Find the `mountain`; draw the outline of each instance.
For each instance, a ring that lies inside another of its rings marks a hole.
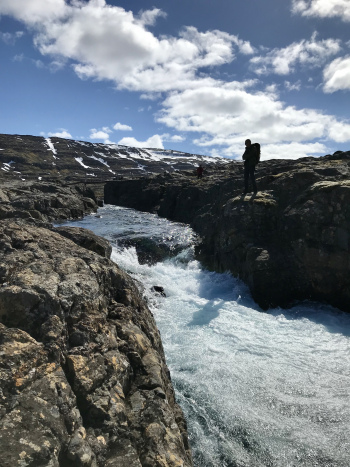
[[[156,173],[183,171],[192,171],[200,164],[207,166],[224,166],[229,160],[224,158],[195,155],[177,151],[151,148],[143,149],[112,144],[93,143],[64,139],[56,137],[47,138],[34,136],[0,134],[0,179],[12,177],[20,179],[36,178],[41,179],[82,180],[88,182],[100,182],[117,178],[140,176],[146,176]]]

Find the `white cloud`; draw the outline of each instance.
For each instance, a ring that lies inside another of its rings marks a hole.
[[[62,60],[56,59],[58,60],[54,60],[49,64],[49,68],[50,72],[55,73],[58,71],[62,70],[65,66],[66,64],[64,60]]]
[[[34,64],[37,68],[41,69],[45,68],[45,67],[44,63],[40,60],[32,60],[32,64],[33,62]]]
[[[294,71],[297,65],[313,67],[320,67],[332,56],[340,52],[341,48],[340,44],[340,40],[336,39],[316,40],[316,34],[314,33],[309,41],[303,39],[299,42],[295,42],[284,48],[280,49],[276,48],[266,53],[266,55],[253,57],[250,61],[253,71],[260,75],[274,73],[282,75],[287,75]]]
[[[324,86],[323,88],[326,93],[331,93],[340,90],[350,90],[350,56],[345,56],[347,57],[338,58],[331,62],[325,69],[323,73],[324,82]]]
[[[340,17],[344,21],[350,21],[350,4],[349,0],[292,0],[292,11],[295,13],[299,13],[305,16],[321,17],[322,18]]]
[[[66,0],[2,0],[0,4],[0,14],[13,16],[17,19],[31,26],[35,26],[40,27],[40,24],[46,22],[51,22],[55,20],[64,18],[68,11],[68,8],[65,1]]]
[[[178,131],[194,132],[203,135],[193,141],[201,147],[215,147],[220,146],[227,149],[224,155],[240,154],[244,139],[248,137],[263,144],[275,144],[296,143],[300,144],[322,138],[331,138],[340,143],[350,139],[350,123],[338,121],[332,116],[326,115],[312,109],[298,109],[292,106],[285,106],[274,93],[250,92],[243,88],[235,86],[231,83],[222,83],[216,86],[190,90],[174,93],[165,100],[163,112],[157,117],[159,121]]]
[[[127,131],[132,131],[132,127],[124,124],[122,124],[118,122],[119,123],[117,123],[113,126],[114,130]]]
[[[168,133],[164,133],[166,134],[162,134],[161,137],[162,141],[171,142],[176,142],[176,143],[185,141],[187,139],[183,136],[179,135],[171,135]]]
[[[202,32],[193,27],[184,28],[177,37],[167,36],[157,37],[146,28],[164,14],[158,9],[147,10],[136,16],[120,7],[109,5],[103,0],[78,1],[48,0],[0,0],[0,14],[8,14],[25,23],[35,35],[34,42],[41,53],[49,56],[61,66],[65,63],[71,65],[81,79],[111,80],[118,88],[142,92],[143,97],[156,97],[163,100],[163,110],[157,117],[159,121],[174,129],[176,133],[187,132],[197,133],[196,143],[209,148],[220,147],[232,154],[241,153],[242,140],[248,135],[266,145],[295,144],[309,143],[318,138],[333,138],[337,141],[344,141],[350,127],[347,122],[338,121],[333,117],[311,109],[298,109],[284,104],[279,98],[277,86],[267,86],[263,92],[254,91],[257,80],[225,82],[217,80],[205,73],[210,68],[231,63],[237,54],[252,54],[254,50],[250,43],[243,41],[236,36],[217,30]],[[334,39],[318,40],[314,34],[311,39],[294,43],[287,47],[268,51],[251,61],[257,73],[261,74],[273,72],[283,75],[292,72],[298,65],[320,66],[340,51],[340,42]],[[325,71],[325,88],[328,92],[344,84],[342,79],[334,81],[336,74],[331,71],[339,70],[342,63],[335,60]],[[140,147],[163,147],[164,135],[155,135],[142,143],[134,138],[124,138],[118,143]],[[111,131],[107,126],[101,129],[91,129],[90,139],[100,139],[108,144]]]
[[[164,148],[161,135],[153,135],[153,136],[142,142],[132,137],[125,137],[121,139],[118,143],[118,144],[132,147],[145,148],[155,148],[164,149]]]
[[[331,126],[330,129],[329,133],[329,137],[335,141],[340,143],[344,143],[350,141],[350,125],[345,125],[344,123],[335,121]]]
[[[297,143],[293,142],[286,144],[267,144],[261,148],[262,152],[261,156],[261,160],[265,160],[273,158],[276,159],[292,159],[294,160],[303,157],[323,155],[328,151],[327,146],[323,144],[318,142],[314,143]]]
[[[317,156],[323,155],[328,152],[327,146],[321,143],[301,143],[291,142],[293,143],[269,144],[263,144],[261,147],[261,161],[272,159],[285,159],[294,160],[302,157]],[[230,157],[237,160],[242,160],[242,155],[244,151],[244,143],[242,140],[239,145],[236,143],[220,150],[213,150],[211,155],[218,156]],[[232,157],[233,154],[239,154],[233,157]]]
[[[22,62],[24,58],[24,54],[18,54],[14,56],[13,59],[14,62]]]
[[[159,9],[155,8],[151,10],[142,11],[140,15],[139,16],[139,22],[145,26],[150,25],[152,25],[151,26],[155,24],[157,18],[162,17],[167,17],[166,13]]]
[[[186,27],[180,32],[179,37],[164,36],[158,38],[145,28],[163,14],[159,9],[147,10],[138,17],[120,7],[108,5],[104,0],[92,0],[88,2],[73,1],[69,4],[61,0],[1,0],[0,13],[11,15],[30,26],[36,32],[35,43],[42,54],[60,57],[73,61],[73,67],[80,78],[108,79],[114,81],[120,89],[138,90],[147,93],[161,92],[176,89],[183,89],[198,85],[195,78],[199,69],[228,63],[235,59],[235,52],[251,54],[253,49],[249,42],[241,40],[236,36],[218,30],[202,32],[193,27]]]
[[[24,34],[23,31],[18,31],[14,33],[2,32],[0,32],[0,39],[4,42],[9,45],[14,45],[17,39],[21,38],[23,35]]]
[[[287,80],[284,82],[285,88],[289,91],[299,91],[301,88],[301,82],[300,80],[296,81],[298,82],[292,83],[291,82]]]
[[[97,139],[108,140],[109,138],[109,132],[104,131],[95,129],[91,129],[90,132],[90,138],[93,139]]]
[[[71,139],[72,139],[72,135],[66,130],[62,128],[60,131],[56,132],[49,132],[48,135],[49,137],[53,136],[62,138]]]
[[[178,135],[174,135],[169,138],[170,143],[171,142],[181,142],[185,141],[186,138],[183,136]]]

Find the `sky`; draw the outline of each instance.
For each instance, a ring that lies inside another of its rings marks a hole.
[[[244,141],[248,138],[261,144],[262,159],[319,156],[350,148],[350,0],[63,0],[0,0],[0,133],[21,134],[49,137],[55,136],[99,143],[115,143],[129,146],[172,149],[191,153],[240,159],[244,149]]]

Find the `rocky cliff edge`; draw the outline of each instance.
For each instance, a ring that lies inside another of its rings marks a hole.
[[[189,223],[201,237],[201,243],[197,248],[197,257],[208,267],[217,271],[229,271],[247,283],[256,302],[264,309],[279,306],[290,306],[297,300],[315,300],[327,303],[346,311],[350,311],[350,152],[338,152],[321,158],[304,158],[296,161],[286,160],[272,160],[260,163],[257,168],[258,195],[243,195],[243,163],[235,162],[225,168],[205,171],[203,179],[198,180],[183,173],[160,175],[151,179],[129,180],[107,183],[105,187],[105,202],[153,212],[173,220]]]
[[[154,319],[130,277],[109,260],[110,247],[106,241],[83,229],[61,227],[53,228],[49,221],[55,218],[76,217],[97,208],[94,200],[72,188],[37,183],[33,185],[3,187],[1,191],[0,228],[0,380],[0,463],[2,467],[24,466],[77,467],[83,466],[144,467],[188,467],[192,465],[184,417],[176,402],[159,334]]]

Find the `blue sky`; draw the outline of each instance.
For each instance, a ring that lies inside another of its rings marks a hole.
[[[0,0],[0,52],[1,56],[0,117],[0,133],[58,136],[87,141],[113,143],[144,147],[161,147],[200,154],[240,158],[246,137],[261,143],[263,159],[317,156],[350,149],[350,0],[135,0]]]

